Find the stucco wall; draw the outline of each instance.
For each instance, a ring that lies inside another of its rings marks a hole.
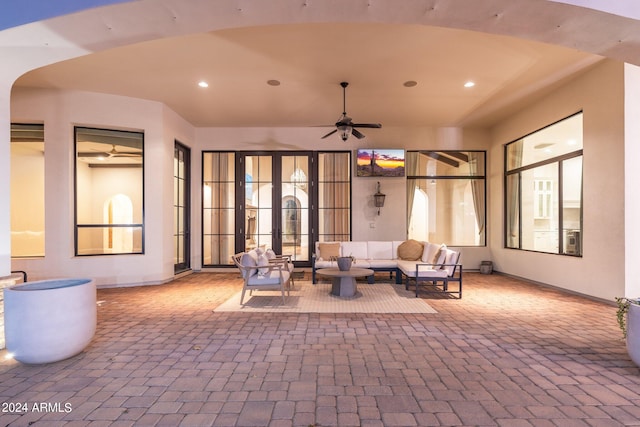
[[[493,165],[501,164],[504,155],[503,145],[579,111],[583,111],[584,128],[583,187],[583,257],[579,258],[505,249],[503,238],[504,217],[503,198],[503,167],[491,167],[491,177],[492,199],[489,204],[490,232],[490,242],[495,268],[503,272],[600,298],[611,299],[624,293],[625,286],[624,167],[624,105],[623,64],[611,61],[605,61],[557,90],[552,94],[515,114],[492,130],[493,143],[490,155]]]

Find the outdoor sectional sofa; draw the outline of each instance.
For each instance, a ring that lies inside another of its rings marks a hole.
[[[430,285],[427,291],[451,293],[457,293],[461,298],[462,290],[462,267],[459,252],[448,248],[444,245],[412,240],[408,241],[353,241],[331,242],[315,242],[315,252],[312,256],[312,283],[316,284],[316,270],[321,268],[338,267],[335,258],[341,256],[350,256],[354,259],[353,266],[372,270],[389,272],[392,278],[395,273],[395,284],[402,284],[404,279],[406,289],[413,284],[416,289],[416,297],[421,283]],[[453,290],[449,290],[449,282],[457,282],[458,286]],[[374,275],[367,277],[368,284],[374,283]],[[411,251],[407,252],[407,246],[411,246]],[[411,256],[406,255],[411,252]]]

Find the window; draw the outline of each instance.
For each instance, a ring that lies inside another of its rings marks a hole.
[[[76,226],[75,241],[76,255],[133,254],[144,253],[143,224],[143,145],[144,135],[140,132],[135,132],[75,127],[76,166],[75,171],[75,209]]]
[[[485,246],[485,199],[486,189],[485,166],[485,152],[479,151],[408,151],[406,160],[407,176],[407,213],[408,237],[417,240],[444,243],[453,246]]]
[[[509,248],[568,255],[582,256],[582,228],[582,112],[505,145],[505,203],[506,209],[505,232],[505,246]]]
[[[11,124],[11,144],[10,149],[11,173],[10,177],[11,207],[11,257],[41,257],[45,255],[45,181],[44,174],[45,170],[44,153],[44,124]]]
[[[347,241],[351,239],[351,159],[350,152],[320,152],[318,156],[318,241]]]

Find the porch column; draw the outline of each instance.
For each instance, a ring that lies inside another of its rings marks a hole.
[[[625,272],[624,295],[619,296],[634,297],[640,297],[640,245],[640,143],[640,122],[638,118],[640,114],[640,67],[633,65],[625,64],[624,69],[624,164],[625,171],[624,180],[624,206]]]
[[[10,126],[11,122],[10,109],[10,102],[11,86],[3,82],[0,85],[0,278],[10,275],[11,269],[11,244],[10,207],[11,203],[10,198]]]

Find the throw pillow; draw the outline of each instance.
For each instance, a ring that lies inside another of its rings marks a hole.
[[[270,260],[275,259],[277,256],[273,250],[274,249],[268,248],[265,253],[266,257]]]
[[[245,267],[252,267],[257,266],[257,262],[255,258],[250,254],[248,253],[244,253],[246,254],[243,254],[240,260],[240,264]],[[248,270],[242,270],[243,279],[247,277],[247,274],[249,277],[254,275],[257,271],[257,269],[250,269]]]
[[[421,242],[411,239],[404,242],[398,246],[398,258],[405,260],[413,261],[418,260],[421,258],[423,251],[423,245]]]
[[[270,262],[266,255],[263,254],[258,257],[257,266],[260,267],[264,267],[269,266]],[[258,273],[260,276],[264,276],[268,274],[269,272],[269,268],[258,268]]]
[[[444,264],[446,259],[447,252],[447,248],[445,244],[442,244],[436,253],[431,261],[431,264],[434,264],[434,269],[437,269],[442,268],[442,264]]]
[[[335,242],[333,243],[319,243],[319,254],[318,256],[319,260],[329,260],[333,257],[340,257],[340,242]]]

